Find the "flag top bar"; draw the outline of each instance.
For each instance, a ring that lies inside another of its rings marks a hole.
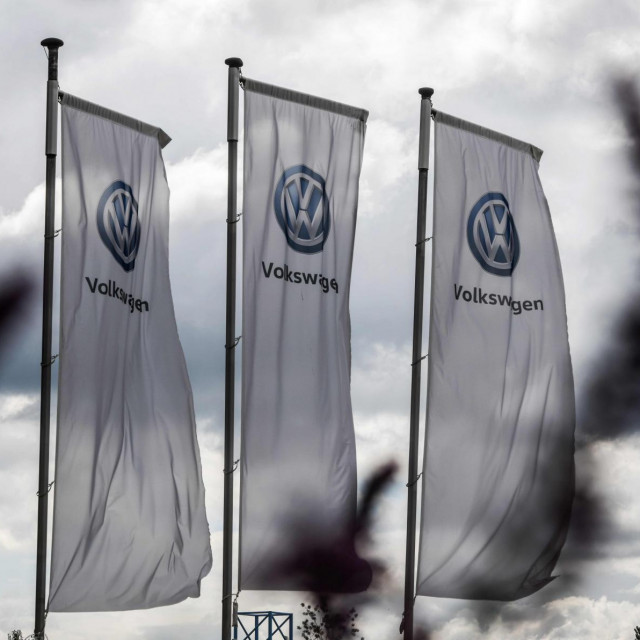
[[[354,118],[366,123],[369,113],[367,110],[307,94],[283,88],[247,78],[243,78],[242,82],[244,90],[266,95],[271,97],[301,104],[307,106]]]
[[[149,124],[135,119],[131,117],[106,108],[64,92],[59,92],[62,104],[111,121],[152,137],[156,136],[162,149],[168,145],[171,139],[161,128]]]
[[[538,162],[540,161],[543,151],[539,148],[531,144],[506,135],[459,118],[449,115],[438,110],[433,110],[434,118],[436,122],[454,127],[485,138],[491,140],[501,143],[514,149],[529,154]]]

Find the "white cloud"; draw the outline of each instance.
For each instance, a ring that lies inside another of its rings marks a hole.
[[[371,216],[389,216],[393,213],[394,196],[402,179],[413,174],[412,170],[417,167],[417,157],[415,147],[415,131],[407,131],[387,121],[372,118],[368,121],[359,196],[358,215],[360,221]],[[381,199],[381,194],[387,194],[387,199]]]
[[[17,395],[4,395],[0,395],[0,420],[2,424],[3,444],[0,454],[0,551],[26,552],[35,550],[35,528],[37,512],[38,461],[39,431],[37,419],[39,406],[39,396]]]
[[[408,411],[409,405],[409,387],[411,376],[411,354],[410,347],[406,344],[400,347],[390,343],[375,342],[366,345],[366,350],[359,352],[359,358],[354,364],[352,374],[352,400],[355,411],[367,414],[374,413],[379,420],[386,418],[385,414],[395,411],[400,412]]]
[[[227,152],[226,145],[219,145],[213,150],[197,149],[194,154],[175,163],[167,163],[167,178],[171,191],[170,200],[172,224],[176,228],[172,231],[180,233],[186,225],[190,231],[192,226],[208,227],[210,224],[223,222],[226,218],[227,162]]]
[[[506,637],[515,640],[574,640],[578,638],[588,640],[599,640],[603,637],[613,640],[626,640],[632,636],[634,627],[640,617],[640,605],[626,601],[620,602],[611,601],[606,598],[592,599],[581,597],[569,597],[543,605],[535,610],[528,610],[521,604],[515,603],[509,604],[496,611],[496,616],[480,624],[473,606],[460,609],[451,619],[438,624],[433,635],[434,640],[473,640],[484,638],[491,640],[501,640]]]
[[[44,228],[43,218],[45,199],[45,186],[43,182],[33,189],[28,195],[21,210],[13,212],[7,213],[0,218],[0,233],[4,239],[10,239],[24,241],[37,234],[44,234]],[[58,192],[61,184],[57,180],[56,185]]]

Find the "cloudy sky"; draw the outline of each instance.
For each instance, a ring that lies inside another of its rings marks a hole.
[[[63,0],[48,2],[0,0],[1,154],[3,159],[0,195],[0,281],[24,272],[40,283],[42,266],[46,57],[38,42],[49,35],[63,38],[59,76],[61,89],[162,127],[174,139],[164,152],[171,192],[171,278],[177,321],[193,385],[215,568],[203,582],[201,598],[157,610],[107,614],[50,614],[47,629],[50,639],[216,638],[220,628],[226,211],[226,57],[241,56],[246,76],[369,109],[351,293],[353,367],[352,390],[360,479],[390,457],[400,464],[400,472],[376,513],[373,550],[389,568],[373,604],[361,611],[360,628],[367,640],[396,638],[402,610],[415,220],[419,86],[435,87],[434,107],[530,142],[544,150],[540,173],[552,213],[564,273],[570,340],[579,405],[583,406],[586,384],[610,356],[616,320],[634,295],[640,257],[637,226],[638,190],[626,156],[630,145],[612,94],[612,79],[624,74],[640,81],[640,8],[636,0],[485,0],[471,3],[458,0],[309,0],[303,4],[282,0]],[[640,616],[640,435],[629,429],[624,436],[599,438],[577,458],[578,472],[597,488],[604,522],[586,551],[561,560],[558,572],[565,575],[539,594],[504,607],[418,597],[415,614],[440,640],[632,638]],[[34,602],[41,308],[39,283],[31,304],[0,354],[0,636],[14,629],[32,632]],[[273,592],[242,592],[239,609],[295,611],[304,595]]]

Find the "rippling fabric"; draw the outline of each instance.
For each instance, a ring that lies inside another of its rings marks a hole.
[[[78,100],[62,106],[62,188],[63,206],[60,364],[53,534],[49,610],[54,611],[93,611],[139,609],[171,604],[200,594],[200,579],[211,569],[211,553],[191,388],[175,322],[168,265],[169,193],[157,134],[149,133],[149,128],[127,126],[104,110],[98,114]]]
[[[295,565],[300,543],[327,549],[339,540],[354,521],[356,505],[356,460],[350,390],[350,343],[349,290],[366,112],[323,101],[249,81],[245,86],[245,128],[243,236],[242,425],[240,547],[240,586],[244,589],[298,589],[306,586]]]
[[[539,149],[439,113],[435,125],[434,249],[426,435],[417,594],[472,599],[512,600],[528,595],[548,583],[566,536],[574,485],[574,395],[561,267],[547,203],[538,176]]]

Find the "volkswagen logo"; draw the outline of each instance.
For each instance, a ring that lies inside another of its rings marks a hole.
[[[133,270],[137,253],[139,248],[141,231],[138,216],[138,204],[134,197],[132,188],[122,181],[116,181],[107,188],[102,195],[99,204],[97,214],[97,223],[100,237],[113,256],[126,272]]]
[[[472,208],[468,219],[467,230],[467,239],[471,252],[485,271],[500,276],[511,276],[517,264],[519,256],[519,241],[514,221],[507,200],[503,194],[495,192],[489,192],[480,198]]]
[[[297,165],[286,170],[280,179],[276,188],[274,202],[276,218],[286,237],[288,244],[296,251],[310,254],[322,251],[329,232],[330,224],[329,202],[326,194],[324,178],[304,165]]]

